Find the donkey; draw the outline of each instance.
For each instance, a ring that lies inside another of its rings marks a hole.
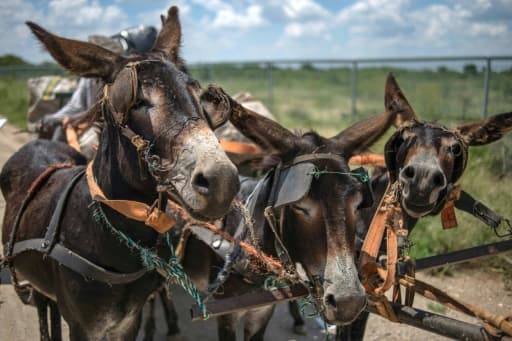
[[[28,26],[54,58],[66,69],[79,76],[100,78],[106,83],[105,96],[95,107],[105,122],[98,151],[93,160],[91,177],[82,177],[84,160],[67,146],[54,142],[37,140],[24,146],[7,161],[0,174],[0,186],[7,203],[3,223],[2,242],[12,248],[10,241],[21,242],[44,236],[62,192],[70,189],[56,230],[57,244],[108,271],[124,274],[142,271],[141,257],[105,228],[99,224],[88,207],[92,202],[90,183],[95,183],[106,198],[136,202],[150,207],[158,197],[168,197],[182,205],[193,217],[200,219],[217,219],[226,213],[240,186],[236,169],[222,150],[209,124],[210,120],[199,102],[201,90],[197,82],[179,70],[184,62],[180,57],[181,31],[177,7],[171,7],[162,19],[163,26],[151,51],[143,55],[124,57],[92,44],[58,37],[29,21]],[[36,292],[54,301],[69,326],[71,340],[98,340],[106,336],[109,340],[130,340],[135,338],[138,329],[141,309],[150,294],[162,285],[162,277],[154,271],[143,271],[141,275],[128,282],[113,284],[91,279],[60,264],[40,251],[25,250],[7,259],[16,278],[29,281]],[[110,224],[143,247],[153,248],[162,253],[169,253],[159,241],[159,233],[142,222],[128,218],[106,205],[101,205],[104,216]],[[74,167],[57,170],[41,179],[41,174],[48,166],[63,162],[72,163]],[[25,194],[36,178],[41,188],[29,202],[24,202]],[[74,186],[68,184],[73,177]]]
[[[401,189],[400,202],[403,213],[404,225],[410,232],[421,217],[439,214],[449,197],[457,182],[463,174],[467,164],[469,147],[484,145],[498,140],[506,133],[512,130],[512,112],[500,114],[481,120],[461,125],[453,129],[448,129],[438,124],[419,122],[414,111],[404,95],[394,77],[390,74],[387,79],[385,94],[385,106],[388,111],[401,114],[405,119],[399,129],[390,137],[385,146],[385,158],[388,172],[377,175],[372,178],[372,185],[376,199],[373,206],[362,210],[361,219],[357,223],[357,242],[359,250],[367,232],[373,216],[389,182],[399,181]],[[338,329],[338,340],[359,340],[363,338],[368,313],[364,312],[353,325]]]
[[[242,188],[238,197],[240,201],[247,200],[247,205],[252,209],[253,231],[248,231],[239,211],[232,209],[224,219],[224,229],[235,237],[253,243],[257,243],[256,247],[277,258],[281,251],[274,245],[282,239],[283,247],[289,255],[289,265],[301,264],[304,280],[314,283],[315,303],[326,320],[335,324],[346,324],[352,322],[366,306],[366,296],[359,280],[354,258],[355,224],[358,219],[358,207],[368,204],[363,185],[355,173],[350,171],[347,161],[351,156],[364,150],[378,140],[396,119],[396,115],[386,112],[358,123],[331,138],[325,138],[314,132],[295,134],[273,121],[249,110],[224,94],[221,99],[207,98],[207,103],[224,102],[231,110],[230,123],[272,156],[266,162],[273,169],[260,180],[241,178]],[[273,311],[273,305],[261,308],[223,316],[218,319],[218,336],[220,340],[235,340],[236,323],[242,316],[246,318],[244,336],[246,340],[261,340]],[[196,283],[205,285],[208,281],[208,271],[215,262],[214,255],[209,247],[196,240],[190,240],[185,253],[184,266]],[[254,288],[234,272],[223,285],[223,296],[234,296]],[[274,207],[279,232],[274,233],[270,222],[263,217],[265,207]],[[278,185],[283,181],[295,181],[294,193],[283,190],[284,184]],[[204,261],[198,264],[194,257],[199,253]],[[315,171],[323,171],[322,175],[312,176]],[[271,199],[277,191],[275,200]]]

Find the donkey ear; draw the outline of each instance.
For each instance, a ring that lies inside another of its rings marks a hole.
[[[366,151],[370,147],[381,137],[385,134],[388,129],[396,122],[396,113],[390,111],[386,111],[377,115],[356,123],[330,139],[337,145],[337,147],[346,158]]]
[[[167,17],[161,15],[162,28],[156,40],[153,51],[163,53],[172,63],[179,63],[179,52],[181,44],[181,27],[178,14],[178,7],[173,6],[168,9]]]
[[[214,130],[218,128],[224,124],[229,118],[231,113],[231,107],[229,99],[225,96],[216,94],[217,91],[222,91],[222,89],[211,86],[206,91],[201,94],[200,98],[200,102],[203,109],[207,115],[211,125]],[[221,89],[219,90],[212,90],[214,89]]]
[[[485,119],[470,123],[465,124],[457,127],[458,132],[462,135],[466,143],[471,146],[484,145],[499,140],[506,133],[512,130],[512,112],[504,113],[489,117]]]
[[[395,115],[395,120],[394,125],[398,127],[404,123],[404,122],[416,119],[416,116],[412,108],[405,97],[396,80],[392,73],[389,73],[386,81],[385,90],[385,109]]]
[[[117,54],[94,44],[59,37],[47,31],[38,25],[32,22],[26,22],[33,33],[42,43],[55,60],[62,66],[69,71],[78,76],[100,78],[109,83],[111,82],[124,63],[124,58]]]
[[[224,112],[233,125],[245,136],[249,138],[259,146],[269,152],[285,153],[295,148],[295,142],[297,138],[294,134],[274,121],[244,107],[224,92],[220,87],[213,85],[209,85],[208,89],[203,92],[201,99],[201,103],[210,103],[209,108],[216,108],[221,111]]]

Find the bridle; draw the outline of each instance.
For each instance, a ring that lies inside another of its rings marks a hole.
[[[113,118],[113,122],[119,131],[121,135],[128,139],[135,148],[138,155],[140,175],[141,180],[146,180],[150,174],[157,183],[156,189],[158,193],[157,205],[164,212],[167,199],[166,191],[170,187],[174,188],[173,184],[165,183],[158,174],[167,168],[162,166],[161,157],[152,151],[154,143],[161,135],[159,135],[150,140],[136,133],[128,124],[130,111],[137,103],[137,97],[139,86],[137,67],[142,64],[151,63],[162,63],[162,61],[157,59],[135,61],[127,63],[122,70],[118,72],[112,83],[105,84],[101,101],[101,113],[105,119],[110,111]],[[193,99],[194,104],[201,117],[193,117],[189,118],[183,123],[185,127],[191,121],[196,121],[203,118],[213,130],[212,121],[201,105],[199,97],[190,84],[187,89]],[[130,88],[129,97],[122,96],[125,82],[130,83]],[[187,129],[181,129],[176,137]],[[124,78],[124,82],[118,78]]]
[[[286,246],[283,241],[285,224],[285,209],[290,205],[300,200],[309,192],[313,179],[318,177],[326,173],[331,173],[351,176],[362,182],[363,184],[367,184],[368,180],[367,174],[360,169],[344,172],[327,172],[323,173],[319,170],[313,161],[324,160],[329,160],[339,163],[344,163],[347,161],[341,156],[336,154],[326,153],[313,153],[309,154],[301,155],[286,163],[280,163],[273,169],[273,173],[270,191],[264,210],[264,215],[269,227],[274,237],[274,248],[279,259],[284,266],[290,281],[299,282],[307,288],[314,299],[317,311],[321,311],[322,305],[317,304],[320,300],[323,290],[323,285],[325,280],[321,274],[314,274],[308,275],[309,279],[301,278]],[[367,204],[371,206],[371,201]]]
[[[399,168],[403,163],[406,156],[401,149],[413,143],[415,138],[411,137],[407,139],[401,138],[406,131],[411,131],[416,128],[428,128],[437,130],[450,135],[454,138],[460,146],[460,153],[454,155],[455,159],[452,177],[447,187],[440,193],[438,201],[431,214],[437,214],[443,207],[452,194],[457,188],[456,183],[463,173],[467,165],[469,147],[462,135],[457,131],[451,130],[442,126],[415,120],[410,120],[403,124],[399,128],[391,137],[386,144],[384,153],[386,166],[388,169],[391,184],[398,181],[398,175],[401,169]],[[398,191],[398,196],[400,196],[401,191]]]

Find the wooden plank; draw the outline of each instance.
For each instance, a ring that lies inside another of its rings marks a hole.
[[[210,317],[214,317],[247,309],[252,309],[264,306],[301,298],[309,294],[307,290],[303,285],[292,285],[294,286],[272,290],[258,289],[249,293],[233,297],[214,300],[206,302],[206,307]],[[191,309],[191,317],[193,321],[200,320],[202,319],[202,314],[197,305],[193,305]]]

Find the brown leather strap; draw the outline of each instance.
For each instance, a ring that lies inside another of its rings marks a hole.
[[[362,278],[362,283],[369,295],[373,297],[376,302],[377,309],[382,316],[396,322],[398,319],[384,293],[391,288],[395,282],[396,266],[398,258],[398,248],[397,231],[402,229],[401,215],[401,211],[396,201],[395,194],[395,184],[389,184],[374,216],[362,247],[359,266]],[[386,269],[377,263],[377,258],[384,235],[386,231],[387,247],[387,260]],[[395,286],[394,295],[395,301],[400,299],[399,288]],[[383,282],[379,284],[377,276],[381,278]]]
[[[260,157],[264,154],[261,148],[257,145],[253,143],[248,143],[236,141],[221,139],[220,144],[224,151],[230,153],[235,154],[239,154],[248,155],[256,157]]]
[[[378,154],[360,154],[362,155],[358,155],[352,156],[349,160],[349,164],[354,165],[369,166],[386,167],[384,155]]]
[[[63,125],[67,142],[68,145],[77,151],[80,152],[81,150],[78,139],[78,135],[77,132],[71,124],[69,124],[69,118],[65,116],[62,123]]]
[[[441,220],[443,229],[447,229],[454,228],[458,226],[458,224],[454,207],[455,202],[459,199],[461,191],[460,185],[456,185],[452,190],[441,212]]]
[[[88,165],[86,174],[90,192],[92,199],[100,202],[106,205],[128,218],[142,222],[156,230],[159,233],[164,233],[171,229],[175,225],[176,221],[170,218],[167,214],[156,207],[152,207],[144,203],[127,200],[108,200],[94,179],[92,166],[92,162]]]

